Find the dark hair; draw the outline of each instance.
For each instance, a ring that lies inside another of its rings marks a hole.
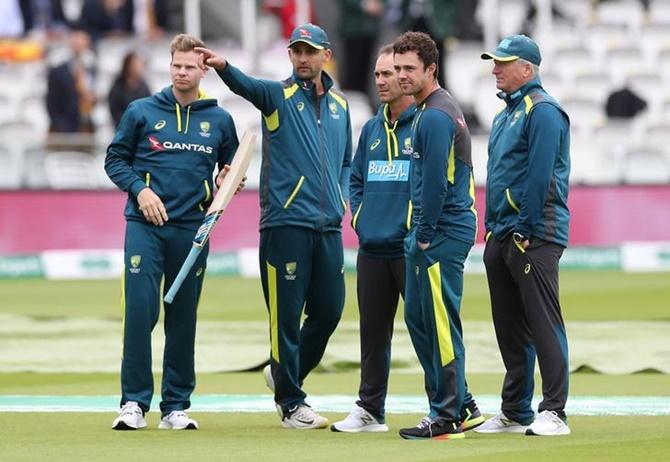
[[[412,31],[408,31],[398,37],[393,44],[393,50],[394,54],[403,54],[409,52],[416,52],[419,58],[424,63],[424,69],[432,64],[436,64],[435,69],[434,78],[437,79],[439,70],[437,64],[439,57],[439,53],[436,45],[433,39],[427,33]]]
[[[142,60],[141,56],[135,51],[130,51],[123,58],[121,70],[119,75],[119,79],[125,82],[128,78],[131,64],[132,60],[136,58]]]

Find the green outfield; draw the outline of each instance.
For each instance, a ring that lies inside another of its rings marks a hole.
[[[621,415],[594,416],[583,414],[569,416],[573,435],[556,438],[470,434],[462,442],[404,441],[396,435],[400,427],[412,425],[422,416],[419,412],[390,414],[388,420],[391,431],[386,434],[336,434],[329,431],[298,431],[282,429],[268,396],[267,412],[194,412],[202,427],[198,432],[157,431],[158,413],[149,413],[149,429],[137,432],[114,432],[110,429],[114,408],[100,412],[0,412],[0,461],[196,460],[331,461],[379,459],[386,461],[486,460],[517,462],[521,459],[626,461],[641,457],[649,461],[666,460],[670,452],[670,411],[661,416],[637,415],[625,403],[626,397],[656,397],[667,410],[670,397],[670,375],[654,373],[619,375],[576,373],[571,375],[571,395],[576,399],[611,399],[621,404]],[[561,276],[561,294],[566,320],[583,322],[622,321],[668,322],[669,318],[670,280],[668,274],[626,274],[618,272],[564,272]],[[53,281],[0,279],[0,315],[53,321],[109,320],[120,322],[119,281]],[[69,373],[9,372],[0,370],[0,396],[49,397],[108,397],[119,394],[116,373]],[[208,278],[198,314],[201,322],[263,322],[266,316],[258,279]],[[257,373],[199,373],[194,403],[201,397],[220,395],[268,395],[261,376]],[[304,387],[315,399],[322,395],[348,395],[353,403],[358,381],[357,370],[312,373]],[[486,281],[482,275],[467,275],[462,316],[467,321],[490,321]],[[0,337],[7,339],[0,354],[0,365],[21,358],[21,349],[10,349],[24,341],[45,336],[44,332],[13,334],[11,325],[0,326]],[[422,377],[418,373],[392,373],[389,394],[396,397],[422,395]],[[469,384],[474,396],[494,398],[500,391],[501,373],[469,374]],[[351,323],[357,319],[354,276],[347,275],[348,291],[344,319]],[[626,339],[612,338],[604,341],[622,344],[621,349],[636,348],[626,344]],[[342,412],[323,412],[332,421],[343,417]],[[358,350],[358,344],[351,343],[351,350]],[[82,355],[81,351],[73,350],[71,355]]]

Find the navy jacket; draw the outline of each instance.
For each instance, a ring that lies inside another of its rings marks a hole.
[[[219,76],[233,92],[248,100],[262,112],[262,159],[260,179],[261,230],[276,226],[303,226],[319,231],[341,231],[341,221],[347,205],[351,155],[351,124],[347,101],[341,93],[332,88],[333,81],[326,73],[322,72],[322,80],[325,90],[323,96],[317,96],[314,82],[301,80],[295,75],[282,82],[257,79],[248,76],[229,63],[222,71],[218,71]]]
[[[534,79],[510,95],[501,92],[497,95],[506,102],[506,107],[494,117],[488,149],[486,209],[485,223],[488,237],[490,231],[497,239],[503,239],[513,231],[530,238],[534,237],[566,246],[568,241],[569,221],[569,212],[567,204],[570,167],[569,146],[570,142],[569,119],[557,101],[545,92],[539,79]]]
[[[409,173],[411,154],[411,125],[416,107],[412,104],[392,125],[388,119],[388,105],[384,104],[379,109],[377,114],[365,124],[361,132],[356,153],[353,160],[350,187],[350,202],[353,215],[352,226],[359,237],[359,252],[371,256],[395,258],[403,256],[403,241],[411,223],[411,211]]]
[[[107,150],[105,169],[109,177],[120,189],[129,193],[125,213],[126,219],[146,222],[136,200],[138,193],[146,187],[150,187],[160,198],[165,205],[169,219],[166,224],[197,229],[212,199],[214,169],[230,163],[239,143],[233,121],[229,113],[218,106],[216,99],[208,98],[202,93],[200,98],[184,108],[177,102],[170,86],[152,96],[133,101],[125,112],[115,135]]]
[[[432,92],[418,108],[414,118],[412,139],[413,155],[411,166],[411,199],[413,207],[413,222],[412,227],[416,228],[416,241],[431,243],[435,239],[451,238],[474,245],[476,229],[475,191],[471,155],[471,143],[469,131],[462,112],[454,98],[445,89],[439,89]]]

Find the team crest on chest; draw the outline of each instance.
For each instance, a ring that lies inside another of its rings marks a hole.
[[[412,145],[410,137],[406,137],[404,140],[404,144],[402,149],[402,153],[406,155],[411,155],[413,151]]]
[[[210,131],[210,122],[208,121],[204,121],[200,122],[200,135],[206,138],[209,138],[211,134],[209,131]]]
[[[522,114],[522,111],[516,111],[513,116],[512,120],[510,123],[510,127],[511,127],[517,123]]]
[[[335,119],[339,119],[340,117],[339,113],[338,112],[337,105],[335,102],[331,102],[330,104],[329,102],[329,108],[331,115],[332,118]]]

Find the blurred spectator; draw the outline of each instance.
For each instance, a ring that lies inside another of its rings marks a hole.
[[[24,25],[21,11],[18,0],[2,0],[0,3],[0,18],[3,18],[0,22],[0,38],[13,38],[20,37],[24,29]]]
[[[161,38],[165,35],[165,25],[167,21],[167,0],[133,0],[134,13],[133,16],[133,25],[135,33],[151,40],[157,40]]]
[[[133,23],[134,9],[132,0],[84,0],[79,20],[79,26],[88,33],[95,44],[100,38],[109,36],[130,34],[134,32]]]
[[[385,10],[385,1],[379,0],[338,0],[340,11],[340,20],[339,31],[344,43],[344,71],[341,86],[343,90],[353,90],[363,93],[368,93],[368,83],[372,68],[372,54],[382,26],[382,20]]]
[[[151,95],[150,90],[144,78],[144,63],[141,57],[135,52],[131,51],[124,57],[121,70],[114,82],[108,96],[108,104],[112,119],[117,127],[126,108],[133,100]]]
[[[298,25],[296,16],[297,10],[296,0],[263,0],[263,9],[279,17],[282,27],[282,35],[284,39],[288,39],[295,28]],[[305,22],[317,23],[314,13],[314,8],[313,1],[310,0],[309,5],[310,5],[309,20]]]
[[[444,44],[447,38],[456,34],[456,25],[459,13],[460,0],[388,0],[389,8],[389,18],[397,19],[400,31],[418,31],[426,33],[435,41],[439,53],[438,70],[438,81],[441,87],[447,89],[445,76],[446,70],[446,50]]]
[[[634,117],[647,108],[647,102],[635,93],[625,84],[624,87],[611,93],[608,97],[606,103],[606,113],[609,118],[622,119],[629,119]]]
[[[461,40],[478,41],[483,41],[483,30],[476,18],[476,14],[479,3],[479,0],[459,0],[459,10],[456,33],[457,38]]]
[[[93,58],[90,46],[90,36],[83,30],[73,30],[68,37],[69,51],[69,57],[65,62],[49,69],[47,87],[47,109],[50,120],[50,133],[92,133],[94,129],[91,118],[91,114],[97,98],[92,90],[92,80],[94,76]]]
[[[65,16],[63,11],[62,0],[19,0],[20,2],[24,25],[24,35],[37,34],[48,39],[54,39],[65,34],[66,31],[70,26],[69,22]]]

